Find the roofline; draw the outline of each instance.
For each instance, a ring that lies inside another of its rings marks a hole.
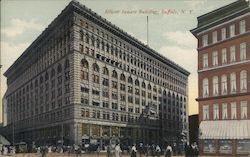
[[[133,42],[135,44],[139,46],[143,49],[147,51],[144,52],[147,53],[152,56],[153,54],[159,61],[160,59],[163,63],[167,64],[178,71],[188,76],[191,73],[187,71],[187,70],[180,66],[175,63],[166,57],[160,54],[137,39],[113,24],[104,18],[99,15],[95,12],[88,8],[84,5],[75,0],[72,0],[61,12],[48,26],[32,43],[22,54],[8,69],[4,74],[4,76],[8,77],[7,76],[14,66],[16,66],[20,60],[24,58],[25,55],[29,55],[31,52],[28,51],[33,48],[46,34],[47,36],[47,32],[51,30],[54,26],[58,20],[60,20],[67,11],[70,11],[71,8],[69,7],[74,7],[72,13],[76,11],[75,9],[79,8],[81,10],[79,11],[83,11],[88,14],[89,14],[93,17],[99,20],[104,24],[121,35],[126,39],[124,40],[129,40]]]

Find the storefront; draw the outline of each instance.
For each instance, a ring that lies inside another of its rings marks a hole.
[[[199,141],[201,155],[212,155],[233,156],[240,155],[244,156],[249,154],[250,148],[250,120],[243,120],[239,121],[233,120],[229,120],[231,121],[202,121],[200,125],[200,133],[199,137],[200,143]]]

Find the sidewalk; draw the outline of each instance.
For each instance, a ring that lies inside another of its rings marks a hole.
[[[50,153],[45,156],[47,157],[76,157],[76,154],[70,154],[64,153],[66,154],[56,153]],[[41,154],[33,153],[28,153],[24,154],[15,154],[14,157],[41,157]],[[100,154],[99,156],[96,154],[82,154],[77,156],[80,157],[80,156],[83,157],[107,157],[107,155],[105,154]],[[0,155],[0,157],[11,157],[11,156],[13,157],[13,155]],[[128,155],[123,155],[120,157],[131,157]],[[198,156],[201,157],[211,157],[213,156]],[[174,157],[185,157],[183,156],[171,156]],[[115,155],[114,155],[111,157],[115,157]],[[163,155],[160,157],[164,157]],[[145,157],[147,156],[143,156],[141,157]],[[139,155],[136,156],[139,157]],[[212,157],[216,157],[217,156],[215,156]]]

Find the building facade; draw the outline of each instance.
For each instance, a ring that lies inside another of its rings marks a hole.
[[[105,145],[119,141],[124,145],[128,145],[139,142],[148,143],[160,143],[185,141],[188,135],[188,97],[187,93],[189,72],[156,52],[81,4],[73,0],[62,12],[25,51],[5,73],[7,80],[8,88],[6,93],[7,107],[7,131],[8,137],[13,137],[12,133],[14,132],[14,141],[34,141],[38,144],[50,143],[55,144],[62,141],[66,144],[100,144],[103,150]]]
[[[250,149],[250,63],[250,11],[249,2],[244,0],[239,0],[235,2],[208,13],[197,18],[198,20],[198,27],[190,31],[198,38],[198,63],[199,95],[197,99],[199,103],[199,123],[200,127],[199,140],[201,154],[221,155],[232,156],[248,154]]]
[[[197,114],[193,115],[190,115],[189,118],[189,143],[192,144],[195,142],[197,144],[198,144],[199,128],[199,115]]]

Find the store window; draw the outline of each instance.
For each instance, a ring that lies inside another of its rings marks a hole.
[[[237,143],[237,154],[245,154],[249,153],[250,147],[250,140],[238,140]]]
[[[203,151],[205,153],[215,153],[216,152],[216,148],[215,145],[216,147],[215,140],[204,140],[204,144]]]
[[[230,140],[220,140],[219,143],[219,152],[223,154],[232,154],[232,141]]]

